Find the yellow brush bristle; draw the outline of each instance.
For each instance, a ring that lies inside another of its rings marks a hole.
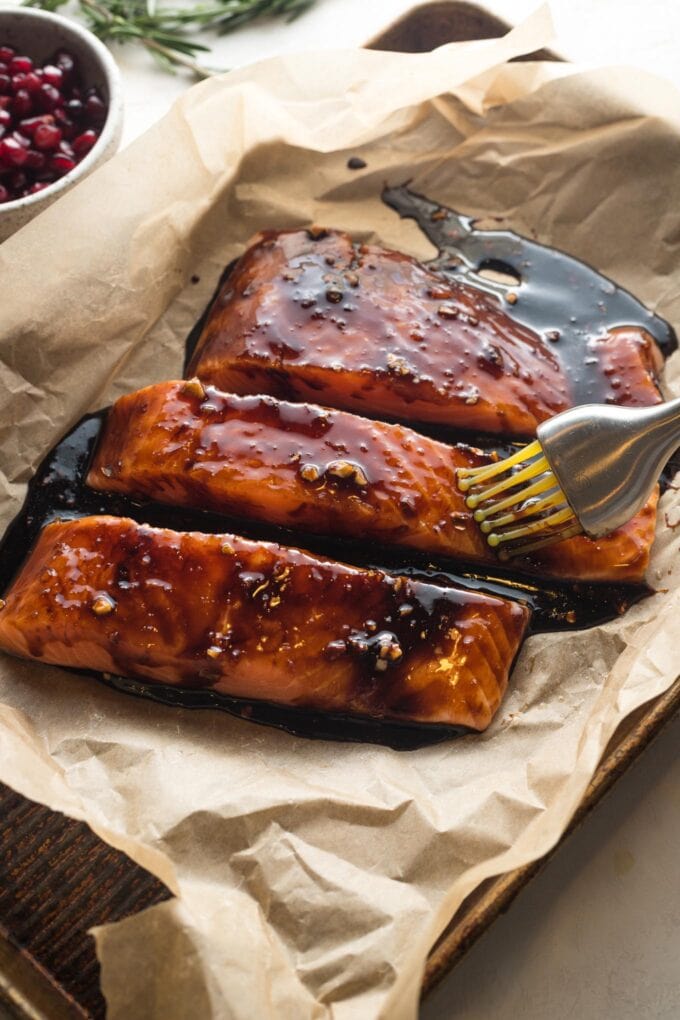
[[[526,555],[561,541],[583,534],[583,529],[579,523],[574,519],[576,522],[568,527],[562,529],[529,543],[523,543],[509,548],[501,547],[499,551],[499,558],[503,561],[514,557]]]
[[[490,507],[474,510],[474,519],[481,524],[491,515],[514,507],[546,491],[554,489],[555,483],[552,476],[544,474],[539,480],[519,492],[512,493],[505,498],[494,503]],[[522,511],[512,511],[516,515]],[[486,530],[483,526],[481,530]]]
[[[520,470],[498,481],[491,485],[474,492],[466,498],[466,504],[471,509],[475,509],[482,502],[492,498],[522,483],[537,477],[549,469],[547,460],[542,456]]]
[[[491,547],[497,550],[503,559],[533,551],[551,543],[581,533],[582,529],[554,475],[538,441],[534,442],[507,458],[478,468],[464,468],[457,471],[458,486],[461,492],[466,493],[466,505],[474,511],[474,517]],[[532,538],[531,543],[523,542],[527,538]]]
[[[537,440],[505,459],[477,468],[460,468],[457,472],[458,487],[461,492],[467,492],[473,485],[481,484],[490,478],[507,471],[516,465],[524,463],[532,457],[542,455],[542,448]]]
[[[524,505],[505,514],[497,515],[503,508],[498,505],[494,508],[485,512],[487,517],[492,517],[491,521],[486,519],[479,524],[483,533],[487,534],[496,529],[512,525],[523,519],[564,506],[564,497],[560,490],[552,486],[549,494],[541,500],[535,500],[524,494],[518,494],[515,504],[523,502],[522,495],[528,500]],[[530,486],[533,490],[536,486]]]
[[[547,532],[559,525],[564,524],[574,517],[570,507],[560,509],[553,513],[524,525],[501,532],[493,532],[488,535],[487,540],[492,547],[496,547],[503,543],[517,540],[538,533]]]

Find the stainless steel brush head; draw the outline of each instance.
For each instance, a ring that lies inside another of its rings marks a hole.
[[[595,538],[612,532],[632,518],[647,501],[669,457],[680,444],[680,399],[646,408],[627,408],[605,405],[586,405],[566,411],[539,426],[536,440],[507,459],[477,468],[458,470],[458,485],[490,545],[498,549],[501,558],[523,554],[583,532]]]

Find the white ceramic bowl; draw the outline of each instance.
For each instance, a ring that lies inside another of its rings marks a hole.
[[[116,63],[106,47],[91,33],[77,23],[51,13],[34,8],[0,8],[0,45],[9,45],[26,54],[39,63],[47,59],[58,49],[65,48],[77,59],[83,87],[97,87],[108,107],[108,113],[99,138],[91,150],[71,172],[36,194],[0,204],[0,243],[53,202],[62,194],[94,169],[113,155],[119,146],[123,122],[120,77]]]

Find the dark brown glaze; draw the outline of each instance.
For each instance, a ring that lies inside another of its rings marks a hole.
[[[623,403],[636,401],[635,380],[641,364],[648,361],[650,380],[659,357],[651,337],[665,355],[677,346],[671,327],[641,305],[635,298],[575,258],[502,230],[483,230],[477,223],[403,188],[387,189],[383,198],[403,216],[412,216],[439,249],[439,257],[426,268],[458,293],[474,295],[509,315],[549,352],[548,363],[567,379],[571,399],[580,403],[599,398]],[[443,588],[461,585],[473,590],[521,601],[532,608],[532,630],[574,629],[607,621],[649,593],[647,585],[612,581],[605,583],[522,578],[513,567],[451,561],[417,549],[385,544],[365,535],[320,537],[306,526],[304,543],[311,551],[380,571],[396,571],[402,578]],[[138,500],[126,494],[88,489],[83,482],[107,412],[85,417],[47,454],[29,484],[25,504],[0,543],[0,588],[6,591],[45,524],[57,519],[103,513],[135,518],[139,523],[219,535],[226,529],[224,514]],[[273,704],[268,701],[228,697],[211,687],[191,688],[115,675],[106,671],[105,682],[158,701],[190,707],[213,707],[310,737],[369,740],[405,749],[452,737],[461,728],[444,724],[407,722]],[[399,366],[392,361],[382,378],[396,374],[401,382],[391,386],[401,404],[396,414],[437,439],[460,439],[461,425],[449,429],[435,418],[428,424],[419,419]],[[294,545],[301,539],[289,528],[233,515],[228,525],[256,541],[271,539]],[[234,263],[223,272],[214,298],[186,341],[188,364],[234,271]],[[501,457],[510,452],[503,439],[469,431],[475,426],[466,419],[467,442],[492,446]],[[514,275],[517,285],[510,291],[479,274],[489,267]],[[296,395],[283,372],[272,377],[283,395]],[[346,309],[335,291],[325,298],[337,313]],[[377,413],[369,402],[360,408],[370,418]],[[645,380],[642,403],[654,399]],[[314,240],[323,240],[324,231],[313,231]],[[344,324],[335,322],[339,337]],[[346,275],[350,287],[357,281]]]
[[[398,425],[379,422],[309,404],[290,404],[271,397],[229,395],[193,380],[157,384],[118,399],[110,411],[86,481],[94,489],[245,517],[318,534],[356,536],[474,562],[492,564],[497,562],[456,485],[456,470],[489,462],[492,457],[468,446],[450,447]],[[622,529],[596,542],[586,537],[573,538],[514,563],[515,569],[585,580],[641,581],[644,577],[655,528],[656,494],[642,513]]]
[[[501,301],[511,319],[528,328],[550,348],[568,379],[574,403],[603,402],[635,405],[653,402],[653,395],[644,380],[640,391],[637,384],[641,364],[653,378],[664,358],[677,349],[677,339],[671,326],[630,293],[589,265],[567,253],[502,228],[496,217],[492,228],[418,194],[405,186],[384,188],[383,200],[404,218],[412,218],[438,250],[438,258],[427,264],[450,280],[467,284]],[[505,282],[489,278],[489,269],[502,274]]]
[[[30,480],[24,505],[7,530],[0,544],[0,594],[7,590],[44,525],[56,519],[104,514],[130,518],[157,527],[217,534],[227,530],[255,540],[273,540],[282,545],[300,545],[300,533],[279,525],[267,524],[249,518],[135,499],[123,494],[92,489],[84,483],[109,411],[84,417],[49,451]],[[446,587],[460,587],[522,601],[532,609],[531,632],[589,627],[609,620],[650,592],[648,585],[612,581],[604,583],[525,577],[499,563],[489,566],[459,562],[395,545],[391,546],[361,537],[323,536],[305,532],[304,547],[312,553]],[[373,724],[374,738],[381,733],[380,724]],[[316,712],[313,723],[317,732],[320,715]]]
[[[309,401],[389,418],[437,424],[471,431],[520,437],[532,436],[539,423],[579,401],[580,397],[552,342],[516,320],[510,293],[505,300],[403,254],[369,245],[354,247],[348,235],[335,231],[262,232],[229,273],[205,321],[188,373],[234,393],[267,393],[286,399]],[[658,352],[651,336],[641,331],[614,330],[589,339],[586,354],[592,399],[649,405],[660,400],[654,375]]]
[[[47,524],[0,608],[0,647],[13,654],[55,664],[120,674],[237,697],[261,699],[312,710],[339,711],[370,717],[486,728],[498,707],[530,615],[528,607],[482,594],[424,584],[319,558],[299,550],[237,537],[157,529],[123,518],[97,516]]]

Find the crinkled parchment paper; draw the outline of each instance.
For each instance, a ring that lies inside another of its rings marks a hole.
[[[414,1018],[427,949],[465,895],[482,879],[545,854],[562,832],[620,718],[670,685],[677,675],[678,539],[667,523],[680,518],[680,498],[672,491],[663,498],[651,580],[662,590],[609,625],[585,632],[534,637],[526,643],[498,718],[487,733],[405,754],[374,746],[305,741],[212,711],[185,711],[136,700],[55,668],[0,659],[0,780],[35,799],[88,822],[97,833],[158,875],[175,894],[172,900],[96,933],[111,1019],[202,1018]],[[258,228],[323,223],[427,257],[429,246],[412,223],[401,221],[379,201],[382,184],[413,178],[415,188],[471,214],[503,216],[512,227],[581,256],[626,285],[678,326],[680,319],[680,100],[673,88],[638,71],[579,72],[565,65],[505,63],[549,41],[549,19],[543,11],[503,40],[448,46],[426,55],[334,51],[275,59],[192,88],[161,123],[0,248],[1,505],[3,525],[17,511],[31,473],[45,451],[81,414],[134,387],[181,373],[183,339],[207,301],[222,267]],[[668,391],[680,392],[678,358],[667,372]],[[367,160],[363,172],[346,169],[350,154]]]

